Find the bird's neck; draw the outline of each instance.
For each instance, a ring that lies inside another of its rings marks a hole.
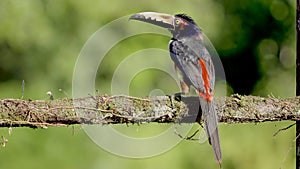
[[[173,38],[176,39],[178,41],[179,41],[189,47],[189,48],[198,51],[196,52],[197,54],[201,53],[202,49],[205,48],[203,40],[203,36],[200,32],[200,34],[195,34],[191,36],[189,36],[179,37],[179,39]]]
[[[194,34],[187,36],[183,36],[173,37],[176,39],[184,43],[187,43],[191,42],[199,44],[203,44],[203,37],[202,33],[197,33],[199,34]]]
[[[179,33],[177,33],[173,34],[174,38],[180,40],[188,40],[201,41],[201,42],[203,41],[203,37],[202,32],[200,29],[189,29],[182,31]]]

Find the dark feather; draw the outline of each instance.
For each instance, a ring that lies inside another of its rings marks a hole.
[[[191,23],[196,24],[193,19],[189,16],[185,14],[177,14],[174,16],[179,17],[186,20],[187,21]]]

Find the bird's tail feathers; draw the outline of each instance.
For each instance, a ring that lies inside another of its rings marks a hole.
[[[213,149],[214,153],[216,159],[220,165],[221,167],[222,159],[222,154],[221,150],[220,143],[218,128],[218,124],[216,108],[214,104],[214,101],[208,102],[205,100],[200,98],[200,103],[202,111],[203,118],[205,123],[205,127],[209,141]]]

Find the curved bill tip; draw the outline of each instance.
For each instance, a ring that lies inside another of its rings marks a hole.
[[[138,20],[145,19],[145,16],[139,13],[135,14],[134,14],[130,16],[129,20]]]

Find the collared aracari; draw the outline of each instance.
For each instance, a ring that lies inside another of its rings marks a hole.
[[[206,130],[209,142],[212,146],[214,153],[216,159],[221,167],[222,159],[222,155],[220,145],[220,139],[219,139],[217,115],[213,99],[213,91],[215,83],[215,75],[214,66],[210,55],[204,44],[202,30],[197,25],[192,18],[184,14],[171,15],[162,13],[150,12],[143,12],[132,15],[129,19],[137,20],[153,24],[167,29],[171,32],[173,36],[169,43],[170,55],[175,64],[175,68],[179,76],[182,94],[186,94],[189,93],[189,87],[192,86],[195,88],[199,98]]]

